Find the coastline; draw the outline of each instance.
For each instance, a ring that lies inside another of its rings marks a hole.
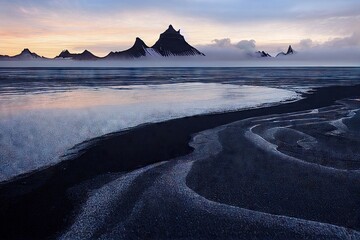
[[[28,239],[48,238],[60,231],[71,221],[71,214],[76,207],[66,194],[68,189],[84,181],[112,172],[119,172],[130,171],[154,163],[164,161],[188,154],[193,150],[188,144],[193,134],[222,125],[247,118],[267,115],[300,111],[323,107],[333,104],[337,100],[349,97],[358,96],[360,91],[360,85],[343,87],[328,87],[316,89],[310,94],[304,94],[304,99],[294,102],[268,107],[226,113],[196,116],[140,126],[123,132],[108,135],[93,143],[79,156],[72,160],[62,162],[56,165],[8,183],[0,185],[1,221],[0,233],[6,239],[26,237]],[[105,183],[111,179],[104,177],[103,182]],[[67,222],[62,221],[67,218]]]

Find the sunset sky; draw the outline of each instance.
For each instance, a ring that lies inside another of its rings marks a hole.
[[[266,49],[270,51],[277,51],[292,43],[299,48],[325,44],[343,47],[360,47],[360,0],[304,0],[300,1],[288,0],[184,0],[180,1],[166,0],[141,1],[137,0],[34,0],[0,0],[0,54],[14,55],[20,52],[23,48],[29,48],[40,55],[51,57],[58,55],[63,49],[68,49],[73,52],[82,52],[85,48],[100,56],[105,56],[108,52],[123,50],[131,46],[137,36],[141,38],[150,46],[154,44],[160,33],[164,31],[171,22],[176,29],[181,28],[182,33],[190,44],[197,46],[210,46],[218,44],[235,44],[243,40],[255,40],[257,48]]]

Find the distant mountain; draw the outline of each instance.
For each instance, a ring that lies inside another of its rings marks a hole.
[[[0,61],[8,60],[11,58],[7,55],[0,55]]]
[[[64,59],[81,60],[96,60],[100,58],[96,56],[90,52],[91,51],[85,50],[84,52],[77,54],[71,53],[67,50],[63,50],[55,59]]]
[[[272,57],[270,54],[264,51],[259,51],[255,53],[257,54],[256,55],[259,57]]]
[[[133,46],[129,49],[124,51],[115,52],[111,52],[104,58],[107,59],[117,59],[132,58],[136,58],[148,56],[158,55],[153,49],[148,47],[144,42],[144,41],[137,37]]]
[[[136,38],[134,45],[130,49],[123,51],[115,52],[111,52],[103,59],[107,59],[111,60],[120,59],[137,58],[149,56],[185,56],[194,56],[196,55],[205,56],[205,55],[187,43],[184,38],[180,33],[180,30],[178,31],[175,30],[171,24],[168,29],[163,33],[160,36],[159,40],[151,47],[147,46],[141,38]]]
[[[136,38],[134,45],[129,49],[122,51],[114,52],[110,52],[106,57],[102,58],[96,56],[87,50],[81,53],[71,53],[67,50],[62,51],[59,55],[54,58],[55,59],[89,60],[111,59],[127,59],[144,57],[151,56],[165,57],[172,56],[206,56],[204,54],[193,47],[188,43],[186,41],[183,35],[180,34],[180,30],[176,31],[171,24],[168,29],[161,34],[157,42],[151,47],[147,46],[141,38]],[[28,49],[25,49],[18,55],[10,57],[4,55],[0,55],[0,60],[24,60],[43,59],[47,59],[36,54],[32,52]]]
[[[176,31],[173,27],[172,25],[169,25],[168,29],[160,35],[160,37],[158,41],[151,47],[162,56],[190,56],[199,55],[204,56],[206,55],[202,53],[187,43],[184,37],[180,34],[180,30]]]
[[[278,56],[275,57],[283,56],[292,55],[296,53],[295,49],[294,51],[291,45],[289,45],[288,51],[286,53],[282,52],[276,55]]]
[[[8,60],[36,60],[47,59],[44,57],[42,57],[38,55],[37,54],[32,52],[28,49],[24,49],[20,54],[14,56],[8,57],[10,56],[6,56],[4,57]]]

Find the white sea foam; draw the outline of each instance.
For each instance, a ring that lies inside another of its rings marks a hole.
[[[1,166],[0,175],[0,181],[8,180],[15,176],[57,163],[64,154],[75,145],[89,139],[149,122],[158,122],[188,116],[217,112],[231,111],[259,106],[263,104],[276,103],[281,101],[299,98],[297,93],[287,90],[255,86],[241,86],[228,84],[206,83],[182,83],[178,84],[120,86],[103,87],[99,89],[87,88],[75,89],[65,92],[43,92],[35,94],[13,94],[0,96],[0,162]]]
[[[343,107],[338,105],[319,109],[316,114],[320,116],[315,117],[316,111],[283,114],[279,115],[273,115],[262,117],[249,118],[232,124],[239,124],[245,130],[245,137],[256,146],[266,151],[270,154],[276,155],[281,159],[302,165],[310,166],[316,168],[320,168],[324,171],[335,173],[340,172],[352,173],[358,175],[360,172],[359,170],[352,170],[337,168],[331,166],[327,166],[302,160],[302,159],[288,155],[278,150],[278,145],[272,142],[276,139],[275,134],[281,131],[286,131],[289,133],[295,134],[302,138],[296,142],[298,145],[306,149],[311,149],[317,144],[317,139],[303,132],[292,129],[292,127],[302,125],[314,125],[324,123],[331,124],[339,129],[346,131],[347,127],[340,124],[344,118],[337,119],[335,115],[331,117],[329,113],[340,113],[351,116],[352,118],[354,110],[350,111],[349,110],[345,111]],[[262,124],[266,126],[266,128],[258,133],[255,129],[263,127]],[[306,114],[311,117],[305,118]],[[321,114],[328,115],[326,116],[321,116]],[[331,120],[332,118],[336,118],[336,120]],[[334,130],[330,133],[334,134]]]

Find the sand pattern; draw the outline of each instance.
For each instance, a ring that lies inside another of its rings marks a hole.
[[[332,106],[308,111],[251,118],[202,132],[194,136],[190,145],[195,149],[193,153],[167,162],[157,163],[124,175],[96,190],[89,192],[88,200],[83,205],[72,226],[61,235],[61,239],[82,239],[86,238],[109,239],[125,238],[130,239],[154,238],[159,239],[182,239],[186,238],[207,239],[235,238],[240,239],[356,239],[360,237],[359,211],[360,177],[359,167],[360,161],[360,140],[356,133],[359,122],[359,114],[360,102],[353,100],[343,100]]]

